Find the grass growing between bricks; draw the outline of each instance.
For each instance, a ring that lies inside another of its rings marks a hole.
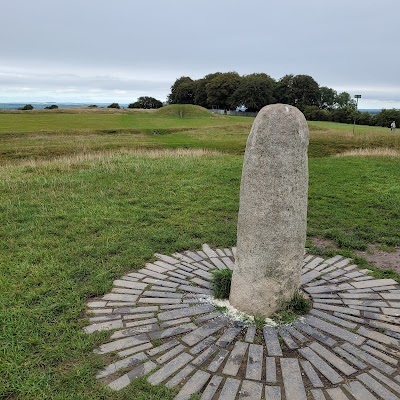
[[[303,315],[307,314],[311,310],[312,305],[311,301],[306,298],[301,292],[297,292],[290,301],[285,304],[283,304],[279,311],[275,312],[270,318],[274,321],[279,325],[289,324],[293,322]]]
[[[160,386],[153,387],[139,379],[117,394],[101,387],[95,379],[96,372],[105,365],[103,358],[93,353],[93,349],[106,341],[110,334],[102,331],[91,335],[83,334],[81,317],[88,299],[109,292],[114,279],[129,271],[138,269],[151,259],[154,252],[167,254],[188,249],[200,249],[202,243],[224,248],[235,245],[240,180],[243,157],[234,153],[243,151],[251,120],[238,134],[236,128],[202,127],[200,120],[192,123],[191,128],[199,128],[200,137],[194,131],[157,136],[157,146],[166,147],[194,147],[207,143],[210,148],[216,148],[215,142],[230,154],[187,153],[165,152],[156,156],[149,154],[112,154],[120,145],[113,135],[106,135],[110,152],[93,159],[81,157],[34,165],[0,167],[0,288],[1,325],[0,340],[0,398],[37,399],[173,399],[175,392]],[[400,246],[400,190],[398,179],[400,172],[400,159],[354,157],[309,159],[310,181],[308,222],[309,236],[331,237],[341,247],[334,253],[353,254],[353,250],[372,243],[393,247]],[[38,153],[47,160],[51,159],[62,135],[58,131],[44,143],[27,132],[25,139],[31,144],[23,157],[36,157]],[[18,145],[23,141],[18,137],[13,143],[10,133],[0,147],[13,156],[9,160],[19,160]],[[80,131],[78,135],[89,149],[96,148],[98,135],[86,136],[87,132]],[[71,154],[65,149],[74,145],[69,132],[67,138],[57,150],[57,154]],[[163,128],[185,127],[184,122],[169,121]],[[160,128],[148,118],[145,123],[150,130]],[[335,141],[351,143],[351,136]],[[2,132],[12,132],[2,122]],[[385,148],[391,138],[384,136]],[[372,274],[391,274],[377,270]],[[78,121],[67,123],[79,127]],[[83,150],[78,145],[72,152]],[[16,118],[11,124],[19,125]],[[27,120],[24,129],[30,126]]]
[[[213,294],[215,298],[220,299],[228,299],[230,294],[232,275],[233,271],[227,268],[224,268],[220,270],[213,270],[212,272]]]

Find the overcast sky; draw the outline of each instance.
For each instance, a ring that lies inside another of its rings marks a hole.
[[[263,71],[277,80],[285,74],[309,74],[321,85],[348,92],[352,95],[361,94],[359,108],[400,108],[400,59],[399,32],[400,0],[242,0],[113,0],[23,0],[9,1],[3,0],[1,8],[0,40],[0,102],[66,101],[83,102],[133,102],[140,96],[149,95],[164,101],[175,79],[181,76],[189,76],[196,80],[211,72],[237,71],[240,75]]]

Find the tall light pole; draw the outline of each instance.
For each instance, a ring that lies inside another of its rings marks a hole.
[[[356,111],[358,111],[358,101],[361,97],[361,95],[356,95],[354,96],[356,99]],[[356,114],[354,115],[353,130],[353,136],[355,131],[355,130]]]

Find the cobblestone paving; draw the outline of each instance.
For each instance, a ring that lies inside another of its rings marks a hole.
[[[115,281],[112,291],[101,298],[88,302],[87,316],[91,324],[84,329],[88,333],[103,330],[113,331],[108,341],[94,351],[114,360],[97,374],[97,378],[111,389],[120,390],[136,379],[145,375],[150,384],[161,384],[179,389],[175,400],[189,399],[192,394],[199,393],[202,400],[316,399],[339,400],[400,399],[400,373],[398,364],[400,353],[400,285],[392,279],[376,279],[368,275],[368,270],[360,269],[349,259],[338,256],[328,259],[305,255],[302,275],[302,286],[313,302],[313,308],[305,318],[287,326],[258,328],[231,321],[211,305],[202,303],[201,296],[211,294],[211,269],[234,268],[235,249],[211,249],[206,243],[201,251],[189,251],[167,255],[156,254],[158,260]]]

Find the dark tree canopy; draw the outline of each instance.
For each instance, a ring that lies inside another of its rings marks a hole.
[[[319,100],[318,104],[319,108],[324,109],[333,109],[335,104],[335,99],[337,95],[337,93],[334,89],[327,87],[324,86],[319,88]]]
[[[128,105],[128,108],[132,108],[151,109],[155,109],[160,108],[164,105],[163,104],[162,102],[152,97],[146,96],[142,96],[137,99],[137,101]]]
[[[182,77],[177,79],[171,87],[171,93],[168,98],[170,104],[194,104],[194,99],[196,83],[189,77]]]
[[[25,106],[18,108],[18,110],[32,110],[35,108],[30,104],[26,104]]]
[[[228,72],[219,74],[210,80],[206,85],[207,103],[213,107],[217,107],[221,109],[230,109],[232,102],[232,97],[234,93],[239,86],[241,79],[238,73],[234,72]]]
[[[232,94],[231,103],[232,108],[243,105],[251,112],[258,111],[264,106],[275,102],[274,94],[275,82],[271,77],[263,73],[256,73],[248,75],[241,78],[239,85],[235,92]]]
[[[113,103],[108,106],[106,107],[109,108],[120,109],[120,107],[118,103]]]
[[[214,78],[222,74],[221,72],[217,72],[217,73],[208,74],[203,78],[196,81],[195,82],[195,89],[194,104],[207,108],[211,108],[213,106],[207,102],[207,92],[206,87],[209,82]]]

